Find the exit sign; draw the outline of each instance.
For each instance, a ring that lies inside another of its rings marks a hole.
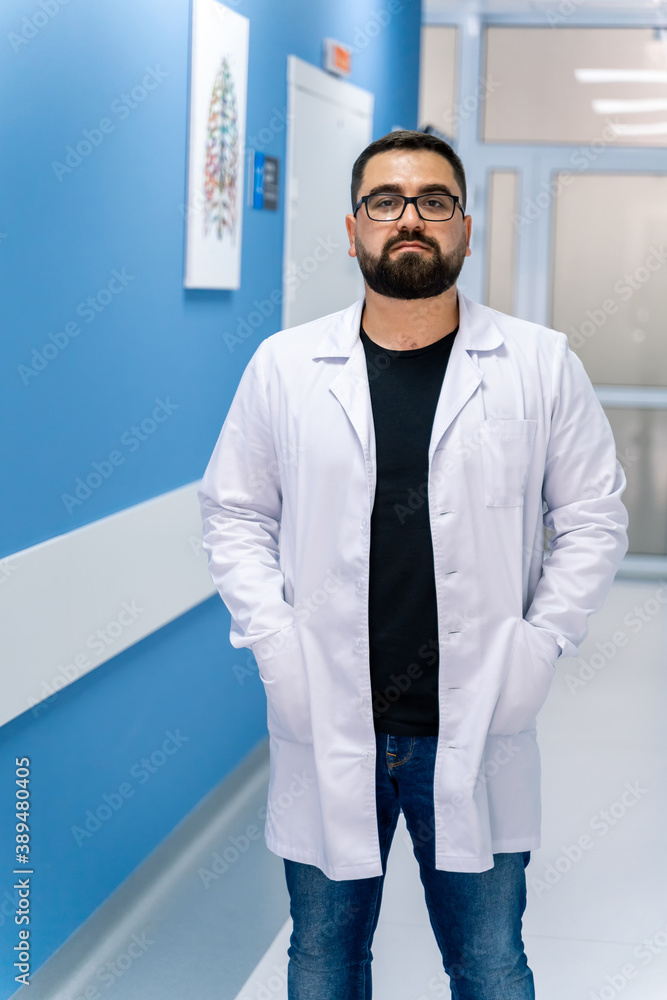
[[[324,68],[328,71],[340,76],[349,76],[351,72],[351,48],[341,43],[329,38],[324,38]]]

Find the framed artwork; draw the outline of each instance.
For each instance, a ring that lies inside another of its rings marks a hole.
[[[242,220],[249,27],[249,19],[214,0],[193,0],[187,200],[184,213],[186,220],[185,288],[234,289],[240,286]]]

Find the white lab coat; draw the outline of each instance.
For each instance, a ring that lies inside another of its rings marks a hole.
[[[540,844],[540,764],[535,718],[547,695],[558,655],[573,656],[588,631],[587,617],[601,607],[627,546],[627,512],[620,499],[626,484],[608,421],[583,367],[564,334],[483,307],[459,292],[460,323],[437,404],[429,450],[428,485],[416,483],[405,508],[428,502],[434,556],[439,632],[439,731],[434,778],[436,868],[447,871],[478,872],[493,868],[493,853],[535,850]],[[315,865],[334,881],[382,874],[375,801],[375,742],[369,669],[368,608],[370,526],[376,478],[375,439],[365,353],[359,335],[362,298],[344,310],[273,335],[260,343],[245,369],[198,492],[211,577],[231,614],[231,646],[253,650],[266,691],[270,754],[270,781],[265,832],[266,845],[279,856]],[[551,530],[551,554],[544,559],[544,525]]]

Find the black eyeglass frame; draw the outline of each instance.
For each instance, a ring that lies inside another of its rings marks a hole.
[[[354,208],[353,213],[355,217],[362,203],[365,204],[367,217],[370,221],[385,222],[395,222],[401,219],[408,204],[413,203],[416,211],[421,221],[431,222],[450,221],[454,216],[457,204],[465,219],[465,213],[461,203],[460,197],[446,192],[429,192],[416,196],[407,196],[399,195],[394,192],[386,192],[387,195],[403,198],[403,207],[400,213],[396,218],[389,220],[373,219],[370,215],[368,209],[368,199],[386,193],[381,191],[362,197]],[[436,220],[424,218],[420,211],[417,203],[419,199],[438,193],[445,194],[453,200],[454,204],[452,215],[446,219],[440,219]]]

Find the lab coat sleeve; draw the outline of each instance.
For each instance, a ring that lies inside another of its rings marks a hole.
[[[282,505],[282,495],[278,463],[275,451],[263,367],[263,343],[249,361],[241,378],[198,491],[203,527],[203,547],[208,557],[210,575],[231,616],[230,643],[236,648],[247,647],[294,623],[294,609],[284,601],[284,577],[279,564],[279,533]]]
[[[559,332],[554,360],[550,435],[546,455],[542,495],[547,507],[543,522],[553,533],[549,543],[552,552],[544,561],[542,574],[525,617],[534,625],[551,633],[565,656],[575,656],[588,631],[588,616],[600,609],[628,546],[627,531],[628,513],[620,498],[626,486],[625,474],[617,458],[611,427],[580,359],[570,348],[566,335]]]

